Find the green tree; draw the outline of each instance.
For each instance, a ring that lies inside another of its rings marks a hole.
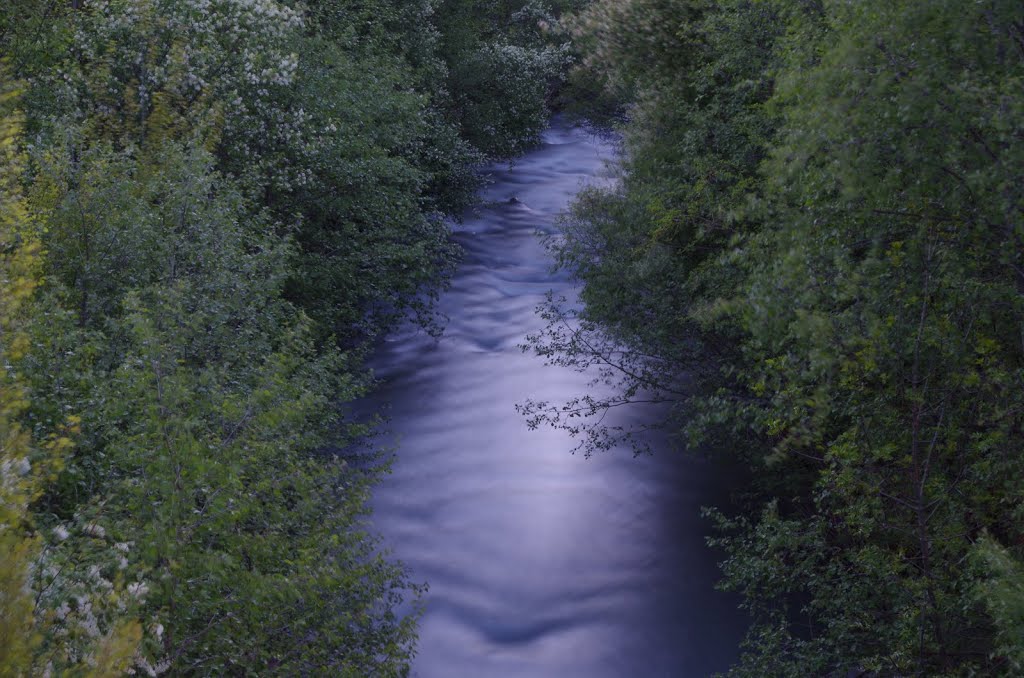
[[[3,189],[0,414],[4,442],[1,539],[18,556],[2,563],[4,653],[14,673],[91,674],[134,673],[405,675],[413,649],[416,614],[398,617],[398,602],[419,593],[364,525],[368,492],[380,472],[375,459],[350,464],[333,452],[366,435],[368,427],[347,422],[342,411],[371,384],[360,357],[407,315],[436,330],[431,304],[456,258],[446,219],[472,201],[485,155],[514,153],[538,137],[561,51],[540,26],[547,10],[518,3],[471,25],[469,53],[446,50],[458,28],[459,3],[334,0],[111,0],[71,3],[19,0],[0,14],[4,65],[25,84],[22,117],[3,110]],[[476,58],[489,69],[484,80],[463,83],[451,70]],[[493,129],[483,130],[489,98],[501,97]],[[462,98],[478,107],[472,124],[451,101]]]
[[[1014,47],[1020,8],[1012,3],[979,4],[966,22],[959,2],[830,7],[824,18],[828,31],[815,64],[808,68],[800,51],[781,73],[777,104],[785,109],[786,129],[768,167],[771,218],[743,306],[751,361],[750,383],[772,397],[759,416],[777,455],[809,461],[817,477],[795,515],[808,511],[799,531],[819,544],[814,578],[796,588],[811,597],[805,611],[820,625],[811,642],[818,658],[834,669],[858,666],[880,671],[950,674],[965,670],[1006,671],[1005,659],[991,653],[991,621],[971,600],[966,557],[981,530],[991,530],[1001,542],[1018,543],[1021,487],[1016,481],[1022,457],[1015,391],[1022,374],[1020,274],[1020,197],[1014,187],[1022,169],[1018,116],[1006,112],[1021,109],[1021,59]]]
[[[76,610],[67,612],[58,622],[39,601],[39,587],[58,589],[75,585],[80,573],[50,571],[51,548],[46,545],[30,505],[43,494],[63,468],[78,427],[79,417],[69,416],[43,440],[35,442],[23,419],[30,406],[28,382],[20,371],[29,348],[34,295],[39,285],[42,259],[39,241],[20,184],[26,160],[20,150],[23,117],[16,107],[21,92],[9,86],[10,63],[0,60],[0,82],[9,88],[0,91],[0,233],[0,381],[0,549],[5,554],[0,565],[0,675],[14,677],[34,675],[53,667],[55,657],[78,656],[81,675],[99,677],[123,672],[131,662],[141,637],[141,627],[123,607],[85,638],[54,633],[88,622],[87,608],[120,599],[121,589],[77,586]]]
[[[566,238],[553,241],[559,265],[572,271],[584,284],[581,309],[552,298],[543,310],[549,326],[523,346],[568,367],[598,370],[597,380],[618,382],[618,393],[608,398],[585,396],[566,403],[533,402],[522,405],[532,424],[550,423],[583,435],[583,446],[601,450],[623,439],[642,448],[642,429],[610,430],[594,424],[608,408],[639,401],[671,406],[668,419],[651,420],[651,426],[678,431],[680,416],[692,417],[694,381],[710,392],[735,384],[733,375],[721,368],[737,358],[737,323],[722,319],[717,305],[743,282],[744,241],[760,227],[760,218],[747,211],[749,197],[758,184],[758,171],[778,121],[764,109],[773,89],[774,46],[787,21],[787,5],[774,2],[673,3],[639,0],[630,3],[596,2],[569,23],[584,55],[583,69],[616,93],[637,92],[630,123],[623,131],[623,153],[616,187],[583,191],[562,223]],[[692,434],[707,439],[712,432],[695,427]]]
[[[548,98],[553,86],[560,80],[568,63],[568,46],[548,30],[556,24],[556,9],[541,2],[482,2],[478,0],[443,0],[438,9],[438,23],[441,34],[440,52],[448,68],[450,100],[447,104],[449,114],[458,122],[462,134],[469,142],[489,156],[503,158],[514,157],[536,143],[548,117]]]
[[[577,417],[643,398],[678,404],[664,425],[744,458],[755,479],[740,495],[740,516],[715,515],[725,534],[714,542],[727,551],[724,586],[743,593],[755,619],[737,675],[838,675],[852,670],[895,675],[1012,674],[1020,656],[1015,602],[1022,523],[1020,384],[1024,377],[1022,247],[1022,11],[1019,3],[897,2],[637,2],[593,4],[575,23],[588,68],[614,91],[638,97],[625,137],[624,171],[617,189],[586,192],[568,219],[559,261],[582,277],[585,309],[574,312],[552,302],[545,311],[554,323],[532,345],[557,362],[585,368],[597,364],[620,383],[620,394],[609,399],[527,406],[536,424],[546,420],[592,436],[583,442],[599,446],[628,433],[579,426]]]
[[[348,372],[343,357],[312,345],[309,320],[280,297],[289,273],[287,246],[259,213],[249,212],[243,192],[211,169],[211,158],[202,151],[168,144],[151,161],[139,162],[111,150],[82,158],[83,172],[73,183],[39,187],[39,194],[56,197],[46,241],[61,252],[63,236],[76,243],[75,225],[88,219],[99,226],[94,243],[123,234],[129,221],[133,238],[120,237],[118,256],[96,254],[94,266],[105,285],[93,289],[92,315],[66,314],[58,335],[83,337],[76,357],[52,343],[53,357],[38,369],[72,385],[48,394],[50,400],[80,405],[86,432],[73,486],[50,502],[66,505],[72,496],[93,496],[75,510],[85,525],[102,525],[105,534],[125,546],[124,575],[148,622],[139,665],[143,670],[209,673],[333,671],[341,675],[399,675],[410,655],[414,617],[397,619],[391,609],[409,587],[400,568],[384,559],[361,523],[370,478],[318,449],[361,431],[334,427],[333,402],[357,397],[363,383]],[[51,299],[75,301],[82,252],[73,251],[54,265]]]

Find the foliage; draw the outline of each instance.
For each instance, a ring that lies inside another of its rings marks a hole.
[[[63,468],[80,419],[67,415],[64,426],[54,429],[42,442],[35,442],[21,420],[30,405],[25,377],[18,373],[28,350],[33,297],[40,283],[40,247],[18,179],[25,160],[17,146],[22,117],[16,106],[20,91],[12,89],[0,93],[0,211],[0,361],[4,367],[0,375],[0,550],[5,554],[0,566],[0,676],[26,676],[49,670],[69,656],[84,663],[83,675],[102,676],[125,671],[135,653],[140,637],[140,624],[131,618],[123,588],[94,576],[94,571],[75,572],[52,568],[55,548],[46,546],[30,507]],[[35,590],[36,572],[41,570],[46,598],[60,601],[62,615],[51,615]],[[65,527],[58,524],[54,533],[59,543],[70,536]],[[113,610],[100,621],[93,612],[94,606]],[[0,60],[0,75],[9,75],[9,63]],[[83,542],[80,533],[68,545]]]
[[[568,63],[568,44],[554,29],[566,2],[551,6],[538,1],[506,0],[499,2],[482,2],[478,0],[442,0],[439,9],[439,23],[441,34],[440,52],[448,67],[449,113],[459,124],[463,136],[489,156],[502,158],[513,157],[537,143],[548,114],[547,98],[550,88],[560,80]]]
[[[726,588],[742,592],[755,619],[737,675],[839,675],[854,671],[882,675],[1015,674],[1021,648],[1015,597],[1021,553],[1021,385],[1024,378],[1022,243],[1024,20],[1019,3],[900,2],[635,2],[597,2],[574,22],[588,67],[614,91],[636,91],[637,104],[625,133],[625,160],[617,188],[586,193],[568,218],[565,243],[555,243],[560,260],[585,282],[582,311],[550,304],[544,311],[557,321],[532,346],[557,361],[583,368],[599,362],[620,381],[619,395],[606,400],[583,400],[585,415],[639,399],[675,403],[665,426],[743,458],[756,472],[740,498],[746,510],[736,518],[717,514]],[[536,420],[565,425],[575,408],[533,404]]]
[[[351,464],[336,453],[368,431],[344,418],[345,405],[364,394],[371,381],[359,359],[394,325],[409,316],[436,330],[431,305],[456,260],[446,219],[470,203],[479,184],[478,167],[489,154],[514,154],[538,137],[561,56],[521,5],[462,31],[454,4],[389,0],[75,0],[69,3],[19,0],[0,12],[3,94],[0,247],[0,440],[4,440],[0,492],[0,673],[7,675],[218,674],[405,676],[414,646],[418,587],[366,529],[367,496],[380,470],[375,459]],[[456,29],[473,47],[469,53],[446,51]],[[485,77],[452,74],[479,56]],[[477,102],[476,117],[456,111],[454,100]],[[402,598],[412,598],[413,614],[397,614]]]
[[[523,405],[535,425],[546,421],[557,425],[579,418],[578,430],[603,449],[623,439],[643,449],[641,430],[612,431],[588,424],[608,408],[639,400],[676,409],[686,402],[696,379],[712,390],[727,377],[718,367],[736,351],[730,342],[736,329],[708,317],[720,295],[727,294],[738,284],[742,251],[738,244],[759,222],[743,212],[776,120],[762,112],[772,84],[766,72],[771,50],[750,50],[750,44],[772,46],[781,21],[776,3],[725,2],[715,14],[704,17],[705,3],[663,3],[645,0],[632,3],[596,3],[571,23],[584,45],[601,45],[586,61],[617,82],[645,78],[622,143],[624,159],[615,189],[584,191],[562,223],[565,239],[553,243],[559,265],[573,271],[585,284],[579,309],[551,299],[542,312],[555,321],[525,344],[562,364],[583,370],[599,366],[598,380],[619,382],[618,394],[606,399],[586,397],[563,406],[532,402]],[[644,63],[635,62],[636,40],[655,45]],[[611,42],[605,31],[640,32]],[[658,39],[647,36],[647,31],[665,31]],[[628,17],[641,27],[616,23]],[[719,263],[722,254],[735,258],[726,265]],[[669,421],[651,423],[663,428]]]
[[[23,308],[37,284],[36,264],[38,244],[20,241],[18,230],[24,230],[25,206],[17,184],[18,157],[14,148],[20,122],[11,108],[17,92],[3,91],[0,95],[0,150],[4,161],[0,169],[0,210],[0,332],[0,359],[4,363],[0,378],[0,518],[0,547],[5,555],[0,567],[0,664],[8,675],[28,675],[33,665],[33,652],[40,639],[33,616],[34,604],[31,586],[31,565],[38,549],[38,541],[31,533],[28,505],[37,492],[41,480],[39,463],[34,470],[31,458],[34,452],[29,435],[17,421],[26,406],[25,388],[14,372],[10,361],[19,359],[26,349]],[[0,62],[5,75],[8,63]]]
[[[988,537],[976,542],[972,556],[979,571],[976,588],[977,595],[984,604],[993,621],[996,632],[995,654],[1004,658],[1008,672],[1019,673],[1024,667],[1024,647],[1019,640],[1024,634],[1024,570],[1019,559],[1010,554],[1008,550]]]
[[[161,650],[170,661],[203,673],[336,670],[340,675],[396,674],[408,655],[411,619],[395,622],[388,601],[404,583],[399,570],[376,557],[359,523],[366,482],[332,457],[311,454],[330,432],[332,398],[352,399],[359,385],[340,371],[339,355],[315,355],[308,339],[308,323],[279,297],[288,259],[272,242],[260,242],[265,229],[259,220],[239,221],[230,185],[205,170],[203,156],[183,155],[176,166],[172,147],[163,152],[158,174],[141,182],[156,194],[132,198],[149,205],[153,228],[161,233],[167,255],[158,258],[152,284],[138,287],[125,297],[123,357],[102,389],[95,425],[116,471],[106,501],[118,515],[112,523],[124,540],[145,546],[136,563],[152,580],[148,602],[164,632]],[[103,181],[126,183],[108,174]]]

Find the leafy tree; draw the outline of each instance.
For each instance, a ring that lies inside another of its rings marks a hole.
[[[139,667],[195,673],[332,670],[342,675],[398,675],[409,656],[414,617],[398,620],[390,609],[407,585],[400,569],[381,558],[361,524],[368,478],[316,449],[345,432],[331,427],[333,398],[350,399],[360,393],[361,381],[345,374],[342,356],[313,350],[308,320],[280,298],[291,258],[264,218],[247,212],[244,194],[210,170],[210,158],[201,151],[166,145],[155,163],[139,163],[117,154],[84,159],[85,172],[73,184],[38,189],[58,200],[49,217],[51,246],[62,251],[61,235],[74,233],[73,225],[90,219],[101,226],[93,243],[124,233],[123,219],[131,219],[134,239],[119,239],[123,257],[97,257],[95,267],[106,283],[95,290],[92,307],[104,310],[87,318],[68,316],[60,334],[68,336],[82,325],[87,354],[40,366],[62,380],[88,368],[75,387],[49,396],[91,406],[82,423],[89,432],[78,477],[95,496],[77,512],[128,546],[126,572],[149,620]],[[53,299],[74,298],[77,269],[55,266]],[[60,261],[82,261],[83,254],[76,252]]]
[[[131,619],[125,605],[99,624],[91,610],[121,600],[122,588],[93,586],[81,581],[81,573],[51,570],[53,548],[46,545],[30,508],[63,468],[80,420],[74,416],[67,417],[64,426],[37,443],[22,421],[30,403],[26,379],[18,372],[29,348],[32,302],[40,280],[40,247],[19,182],[25,159],[18,147],[23,119],[17,105],[19,89],[0,90],[0,218],[0,361],[4,365],[0,375],[0,549],[5,554],[0,566],[0,676],[32,676],[70,658],[86,676],[102,676],[123,672],[131,662],[141,635],[140,623]],[[37,590],[41,585],[51,598],[59,598],[67,611],[57,619],[41,604]],[[58,596],[75,588],[74,611],[67,607],[69,596]],[[0,77],[10,75],[9,62],[0,60]],[[56,531],[59,542],[70,536],[62,525]],[[88,626],[90,631],[82,639],[73,632]]]
[[[638,91],[630,125],[624,130],[622,167],[615,188],[585,190],[561,224],[566,237],[553,242],[559,265],[572,271],[584,284],[579,309],[552,298],[542,310],[550,325],[524,346],[566,366],[598,370],[598,380],[618,383],[618,393],[608,398],[585,396],[567,403],[528,402],[522,407],[534,425],[548,422],[584,435],[584,445],[602,449],[624,439],[643,450],[642,429],[618,430],[592,425],[609,408],[640,401],[672,406],[669,420],[652,420],[651,426],[678,430],[675,416],[692,410],[693,382],[701,382],[709,392],[733,379],[720,368],[736,357],[736,323],[720,320],[715,306],[742,283],[743,241],[761,225],[758,217],[746,212],[749,192],[757,185],[757,174],[777,122],[763,106],[774,89],[768,68],[773,62],[773,47],[785,24],[784,5],[767,2],[725,2],[714,7],[704,2],[669,3],[641,0],[629,3],[597,2],[569,23],[585,54],[584,67],[617,93]],[[706,439],[712,432],[694,429],[692,433]]]
[[[31,586],[31,568],[38,549],[37,539],[32,536],[28,504],[38,491],[41,479],[39,469],[33,469],[32,458],[35,453],[28,434],[17,421],[26,406],[24,386],[9,365],[9,361],[19,359],[26,349],[23,308],[37,284],[38,244],[21,241],[26,209],[17,184],[18,156],[14,150],[20,123],[10,108],[16,92],[4,91],[0,96],[3,116],[0,120],[0,150],[4,161],[0,176],[0,195],[3,199],[0,215],[0,330],[0,356],[5,367],[0,374],[0,509],[0,544],[5,556],[0,566],[0,663],[6,675],[28,675],[34,664],[33,653],[41,638],[33,617],[34,603]],[[1,61],[3,75],[8,73],[8,64]]]
[[[533,345],[553,360],[581,367],[598,364],[621,385],[615,398],[528,406],[535,421],[567,425],[598,445],[626,433],[578,426],[576,417],[643,398],[677,405],[664,425],[739,456],[755,471],[734,518],[712,512],[724,532],[714,543],[727,551],[724,586],[742,592],[755,619],[737,675],[837,675],[855,671],[884,675],[1013,674],[1020,655],[1016,602],[1022,501],[1020,387],[1024,372],[1021,293],[1022,58],[1019,2],[929,3],[705,2],[637,2],[593,4],[575,23],[588,67],[615,92],[636,92],[637,103],[626,131],[624,169],[618,188],[585,193],[568,219],[559,260],[584,280],[583,310],[548,305],[552,325]]]
[[[440,52],[448,66],[451,98],[447,108],[460,126],[462,135],[472,144],[491,157],[513,157],[537,142],[544,128],[548,114],[547,99],[552,85],[560,79],[568,62],[568,46],[546,38],[545,29],[555,24],[555,9],[538,2],[481,2],[477,0],[444,0],[437,11],[441,38]]]
[[[1018,542],[1021,489],[1015,481],[1022,458],[1014,393],[1021,376],[1019,257],[1021,203],[1012,187],[1021,171],[1019,138],[1002,111],[1019,108],[1022,63],[1013,43],[1020,8],[1007,2],[977,6],[968,22],[958,2],[833,8],[824,16],[829,36],[812,68],[799,61],[782,72],[777,102],[786,109],[786,130],[768,167],[773,228],[764,233],[765,253],[757,258],[743,312],[750,336],[751,383],[772,396],[760,422],[773,438],[775,453],[815,460],[816,479],[804,505],[812,514],[805,522],[825,550],[816,569],[825,577],[800,588],[811,596],[810,614],[829,623],[816,636],[816,652],[834,667],[861,666],[880,671],[943,674],[965,669],[1005,671],[1004,659],[990,653],[990,620],[969,600],[970,574],[963,565],[972,543],[985,528],[1011,544]],[[861,582],[863,596],[837,596],[854,581]],[[862,619],[878,617],[886,622],[868,629]]]
[[[1024,666],[1024,645],[1020,640],[1024,633],[1024,573],[1020,559],[1013,556],[1003,547],[989,538],[980,540],[975,544],[973,556],[979,570],[976,590],[993,621],[996,633],[995,640],[995,654],[1001,658],[1008,672],[1019,672]]]
[[[405,675],[413,650],[416,615],[397,616],[398,601],[419,593],[365,527],[367,495],[381,469],[361,457],[356,465],[332,452],[368,433],[342,416],[346,403],[363,395],[371,381],[359,359],[381,336],[407,315],[436,330],[430,305],[455,261],[446,218],[472,201],[485,155],[514,153],[538,137],[561,51],[542,34],[540,6],[507,8],[500,23],[474,23],[467,37],[474,48],[452,60],[447,49],[458,27],[456,3],[335,0],[93,0],[67,3],[19,0],[0,14],[4,72],[24,83],[20,116],[4,97],[0,260],[0,432],[4,441],[0,542],[16,556],[2,563],[3,670],[15,675],[111,673]],[[452,76],[454,65],[480,57],[488,77],[471,83]],[[485,95],[502,97],[493,128],[482,132]],[[461,98],[480,108],[470,125],[450,102]]]

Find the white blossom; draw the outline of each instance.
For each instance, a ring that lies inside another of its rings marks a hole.
[[[106,534],[104,527],[95,523],[90,523],[85,526],[83,530],[85,534],[98,538],[105,538]]]
[[[149,591],[148,585],[143,582],[134,582],[129,584],[127,588],[128,593],[135,598],[142,599]]]

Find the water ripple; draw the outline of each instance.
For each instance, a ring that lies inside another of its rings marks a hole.
[[[543,366],[543,360],[521,353],[516,344],[541,325],[533,310],[549,290],[572,297],[574,288],[563,274],[552,275],[551,262],[536,234],[554,232],[555,218],[584,183],[608,181],[605,165],[615,152],[608,143],[559,121],[546,133],[544,146],[512,164],[493,167],[493,182],[483,193],[484,204],[455,229],[466,256],[439,309],[451,319],[440,342],[416,331],[398,332],[381,350],[372,363],[384,382],[372,401],[389,407],[396,453],[393,472],[383,481],[374,499],[376,525],[416,580],[430,582],[414,675],[429,678],[700,676],[725,668],[734,657],[743,623],[734,599],[713,591],[716,564],[702,542],[708,526],[697,518],[699,506],[720,497],[725,480],[705,462],[662,454],[636,460],[624,449],[587,459],[569,454],[575,443],[557,430],[530,431],[513,407],[528,398],[558,401],[586,391],[587,376]]]

